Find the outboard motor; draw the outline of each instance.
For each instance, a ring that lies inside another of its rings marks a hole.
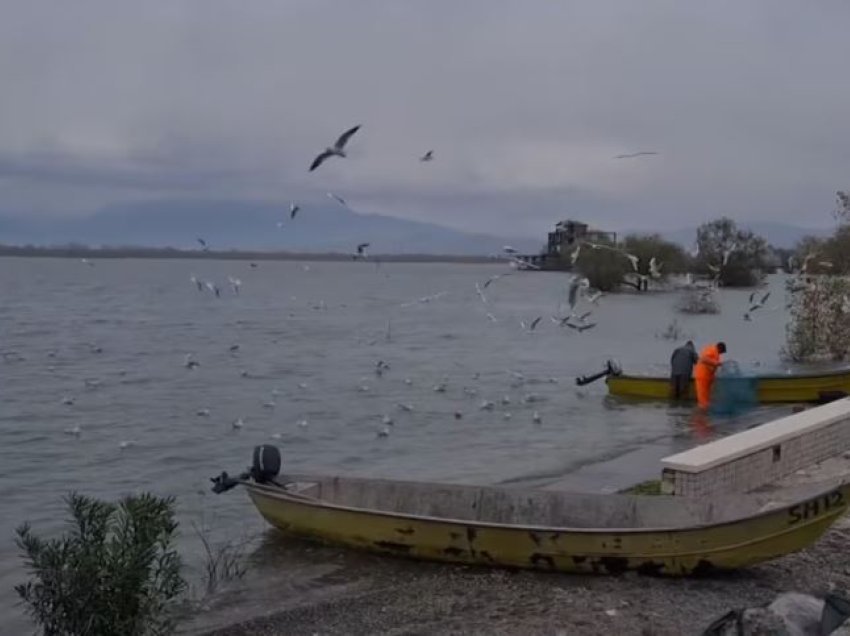
[[[231,477],[227,472],[223,472],[218,476],[211,478],[213,492],[219,494],[227,491],[237,486],[242,482],[248,479],[252,479],[257,483],[273,482],[280,472],[281,464],[281,458],[279,450],[275,446],[267,445],[261,445],[254,448],[251,468],[236,477]]]
[[[606,363],[605,369],[598,373],[591,375],[577,377],[575,381],[578,386],[584,386],[604,377],[611,375],[620,375],[622,372],[620,365],[615,361],[609,359]]]
[[[254,448],[252,466],[250,473],[251,478],[256,482],[262,484],[273,480],[280,473],[281,463],[281,456],[277,447],[270,445],[259,445]]]

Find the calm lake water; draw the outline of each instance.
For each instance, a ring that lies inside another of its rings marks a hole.
[[[573,378],[600,369],[607,358],[616,358],[626,369],[666,371],[673,342],[658,337],[674,317],[675,293],[604,296],[591,317],[597,328],[580,333],[559,327],[550,321],[565,293],[568,274],[519,272],[496,281],[487,290],[487,305],[478,297],[474,284],[509,269],[494,265],[261,262],[256,269],[243,262],[127,260],[95,261],[93,267],[74,259],[0,259],[0,421],[0,612],[19,615],[12,586],[24,576],[13,540],[14,527],[26,520],[45,532],[59,531],[64,518],[62,496],[72,490],[108,497],[145,490],[177,496],[184,548],[191,565],[198,550],[191,523],[209,527],[215,535],[237,538],[264,530],[263,524],[243,493],[216,497],[208,492],[209,478],[223,469],[235,472],[249,465],[252,446],[267,441],[281,446],[286,470],[489,484],[504,482],[543,484],[585,475],[574,484],[605,490],[657,472],[657,463],[601,471],[611,483],[587,483],[588,468],[650,447],[666,452],[694,445],[704,439],[691,426],[690,410],[655,404],[624,404],[606,398],[603,381],[578,390]],[[749,291],[723,290],[721,315],[678,318],[683,331],[700,345],[723,338],[729,345],[729,358],[765,369],[778,369],[786,319],[781,277],[770,279],[775,310],[760,312],[752,322],[742,320]],[[733,431],[772,413],[764,410],[745,418],[713,421],[715,435]],[[220,286],[221,298],[190,283],[192,275]],[[389,437],[377,438],[385,414],[395,420]],[[22,623],[16,618],[0,626],[1,633],[19,633]],[[534,332],[522,331],[519,322],[544,317]],[[183,365],[187,352],[201,365],[191,371]],[[242,280],[238,296],[228,284],[228,276]],[[381,378],[374,372],[379,359],[390,365]],[[497,403],[492,411],[479,408],[483,399]],[[79,426],[79,436],[65,433]]]

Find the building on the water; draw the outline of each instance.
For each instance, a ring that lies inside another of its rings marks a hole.
[[[617,233],[590,228],[588,224],[572,220],[565,220],[557,223],[554,230],[548,234],[547,247],[540,254],[519,256],[517,260],[526,262],[538,268],[548,270],[568,270],[572,269],[569,256],[575,249],[578,244],[583,242],[596,243],[615,244],[617,240]]]

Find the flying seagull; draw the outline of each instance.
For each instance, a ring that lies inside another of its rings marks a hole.
[[[333,147],[328,147],[314,159],[308,171],[313,171],[319,167],[324,161],[333,156],[337,156],[344,159],[346,156],[344,149],[349,140],[359,129],[361,125],[357,125],[343,133],[337,140]]]
[[[596,323],[589,323],[575,324],[568,322],[564,325],[580,332],[590,329],[596,326]]]
[[[366,258],[367,255],[365,250],[370,246],[370,243],[362,243],[357,245],[356,250],[356,254],[355,258]]]
[[[624,256],[629,260],[635,272],[639,272],[639,257],[635,255],[625,252],[623,252]]]
[[[344,207],[347,207],[347,204],[345,200],[341,197],[331,192],[326,192],[327,196],[332,199],[336,201],[341,205]]]
[[[516,254],[517,250],[513,247],[509,245],[505,245],[504,247],[503,245],[503,251],[508,254]]]
[[[649,267],[649,271],[651,278],[658,279],[662,277],[661,271],[662,263],[658,262],[654,256],[650,258]]]
[[[617,155],[613,158],[618,159],[628,159],[643,156],[658,155],[659,153],[655,151],[641,151],[637,152]]]
[[[209,248],[206,241],[205,240],[201,238],[196,238],[197,241],[201,246],[204,251],[208,250]]]
[[[586,277],[573,276],[570,281],[567,292],[567,299],[571,310],[575,310],[574,309],[578,300],[578,295],[580,288],[589,288],[589,281]]]
[[[420,159],[421,162],[428,162],[433,160],[433,150],[428,150]]]
[[[532,320],[529,324],[526,324],[525,321],[520,321],[520,325],[523,330],[530,332],[534,330],[543,317],[539,316]]]
[[[504,274],[498,274],[491,276],[483,283],[482,288],[486,289],[494,282],[502,277],[510,275],[508,272]]]
[[[295,203],[291,203],[290,206],[290,219],[294,219],[300,209],[300,206]]]

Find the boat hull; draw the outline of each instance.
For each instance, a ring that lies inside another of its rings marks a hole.
[[[527,527],[405,515],[326,504],[319,500],[289,496],[283,489],[250,483],[246,486],[253,503],[271,525],[287,533],[334,544],[400,556],[455,563],[539,569],[573,573],[617,573],[629,570],[650,574],[679,576],[742,568],[803,549],[819,538],[836,519],[846,512],[850,494],[850,486],[844,484],[800,502],[739,520],[712,525],[669,529],[584,529]]]
[[[850,370],[841,372],[815,375],[767,376],[759,376],[755,378],[758,402],[763,404],[776,403],[791,403],[820,402],[828,395],[846,394],[850,395]],[[606,378],[609,393],[614,396],[640,399],[665,400],[670,398],[670,379],[666,377],[627,375],[613,375]],[[691,397],[696,396],[692,381],[690,392]]]

